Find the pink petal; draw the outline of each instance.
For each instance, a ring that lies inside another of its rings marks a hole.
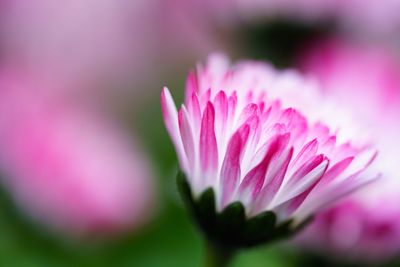
[[[197,77],[193,71],[191,71],[188,76],[187,80],[186,81],[186,90],[185,92],[186,96],[185,97],[187,103],[191,97],[193,94],[198,92],[198,84]]]
[[[237,95],[235,90],[230,97],[228,99],[228,111],[227,126],[232,125],[235,117],[237,104]]]
[[[249,125],[244,125],[234,134],[229,142],[226,154],[222,165],[221,174],[220,186],[222,190],[222,208],[229,202],[234,192],[239,181],[241,172],[240,165],[243,150],[246,144],[249,135],[250,129]]]
[[[261,133],[259,117],[256,115],[249,117],[248,120],[244,123],[250,127],[249,140],[248,140],[246,149],[244,151],[244,155],[242,165],[243,166],[242,171],[247,172],[253,156],[259,141]]]
[[[283,187],[278,193],[276,198],[271,205],[278,206],[287,201],[299,195],[308,189],[317,181],[322,177],[328,167],[329,161],[325,159],[323,155],[316,156],[308,162],[307,162],[296,171]]]
[[[349,157],[347,158],[346,158],[337,163],[329,169],[328,170],[324,175],[319,184],[321,185],[319,186],[323,186],[329,183],[334,179],[344,172],[345,169],[350,165],[354,158],[355,157]]]
[[[329,138],[330,137],[329,132],[329,128],[321,123],[316,123],[311,129],[311,133],[312,135],[317,137],[318,141],[322,144],[326,142]]]
[[[201,112],[199,100],[197,94],[198,93],[193,93],[190,98],[187,105],[188,112],[191,116],[192,121],[193,125],[193,128],[195,136],[195,140],[198,140],[200,132],[201,118]]]
[[[351,175],[347,177],[346,173],[348,172],[348,167],[339,176],[346,176],[341,179],[336,179],[336,183],[317,184],[315,188],[304,201],[296,212],[301,217],[299,218],[307,216],[312,212],[322,208],[328,205],[349,194],[359,188],[376,180],[380,176],[365,177],[366,174],[360,175],[365,171],[375,158],[376,152],[371,155],[367,154],[364,158],[367,160],[359,160],[365,164],[361,166],[356,162],[356,166],[360,166],[355,173],[352,171],[350,171]],[[354,158],[350,166],[354,164],[354,161],[359,158]]]
[[[291,108],[287,108],[282,114],[281,117],[278,121],[286,126],[286,131],[290,132],[293,140],[294,144],[303,144],[305,140],[308,129],[308,126],[306,120],[297,110]]]
[[[168,131],[172,138],[173,138],[177,136],[178,130],[177,132],[178,127],[177,120],[177,113],[176,109],[175,104],[169,91],[168,88],[164,87],[161,94],[161,103],[162,111],[164,122]]]
[[[277,209],[279,210],[278,213],[283,217],[288,217],[292,215],[300,206],[305,200],[310,193],[314,188],[318,182],[319,181],[316,181],[305,191],[299,195],[283,204]]]
[[[350,194],[361,187],[365,186],[373,182],[380,177],[379,175],[368,177],[361,175],[365,170],[364,168],[347,179],[342,181],[334,186],[329,187],[322,191],[318,191],[317,190],[318,194],[314,194],[315,189],[313,190],[296,211],[294,215],[298,218],[299,221],[305,218],[311,214],[320,210],[321,209],[326,208],[333,203],[337,202],[340,199]]]
[[[271,172],[267,174],[266,183],[259,195],[258,199],[256,201],[256,208],[255,213],[262,212],[260,211],[265,210],[270,202],[275,196],[281,186],[289,165],[289,163],[293,155],[293,148],[289,149],[287,154],[283,156],[282,164],[277,163],[277,167],[275,172]]]
[[[211,100],[211,91],[210,87],[207,91],[206,89],[206,92],[200,95],[200,102],[201,106],[205,106],[207,103],[208,102]]]
[[[303,180],[305,176],[313,170],[323,162],[325,158],[322,154],[315,156],[304,163],[301,167],[297,169],[288,182],[288,185],[296,183],[300,180]]]
[[[215,113],[213,105],[209,102],[208,102],[204,111],[202,120],[200,136],[200,142],[199,146],[200,155],[201,167],[205,172],[210,171],[216,171],[218,166],[218,151],[215,133],[214,127]]]
[[[290,167],[293,168],[297,168],[297,166],[301,166],[302,165],[317,153],[318,147],[318,141],[315,139],[306,144],[298,154],[294,161],[291,163]]]
[[[266,154],[262,161],[247,174],[244,178],[239,187],[239,194],[246,204],[246,202],[253,200],[257,197],[263,186],[267,170],[268,169],[272,159],[276,154],[281,154],[284,147],[284,139],[288,139],[283,136],[277,136],[272,139]]]
[[[169,134],[170,135],[175,146],[181,167],[185,170],[187,169],[187,159],[185,155],[184,149],[181,138],[180,133],[178,121],[178,116],[176,108],[174,102],[170,93],[168,89],[164,87],[161,94],[161,103],[163,116],[166,127]]]
[[[330,136],[326,142],[321,145],[321,153],[328,154],[330,154],[335,147],[336,143],[336,136]]]
[[[268,150],[270,145],[270,141],[273,136],[286,135],[290,138],[290,134],[286,133],[285,132],[282,125],[278,124],[270,128],[269,128],[267,132],[263,132],[261,135],[262,139],[266,139],[267,141],[261,141],[259,142],[264,144],[255,152],[251,159],[249,166],[249,168],[251,168],[260,163],[266,154]]]
[[[242,125],[243,124],[251,117],[258,115],[258,107],[256,104],[252,103],[250,103],[243,109],[239,117],[238,121],[238,125]]]
[[[195,155],[195,151],[194,138],[190,121],[188,113],[185,107],[183,105],[178,113],[178,118],[180,131],[182,139],[182,142],[188,159],[188,163],[193,171],[194,168],[195,160],[196,160]]]
[[[223,137],[225,136],[226,127],[228,116],[228,100],[226,94],[222,91],[220,91],[216,96],[214,101],[215,115],[215,128],[217,133],[218,131],[218,135],[223,140],[219,140],[223,145],[224,143]]]

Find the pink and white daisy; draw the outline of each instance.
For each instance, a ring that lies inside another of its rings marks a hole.
[[[281,72],[262,62],[244,61],[231,66],[227,58],[221,55],[212,55],[205,66],[199,65],[196,72],[189,74],[186,86],[185,102],[178,111],[168,89],[164,87],[161,97],[164,120],[177,152],[181,168],[187,179],[193,193],[194,199],[199,198],[206,189],[212,188],[215,193],[217,212],[221,212],[232,203],[239,202],[243,204],[247,219],[266,211],[271,211],[276,215],[277,225],[292,219],[296,226],[325,206],[330,204],[339,198],[372,181],[377,176],[365,172],[376,156],[376,151],[367,144],[355,145],[349,140],[340,141],[341,129],[330,129],[327,123],[321,121],[319,112],[325,104],[321,95],[318,95],[313,83],[302,79],[297,73],[290,71]],[[309,108],[310,102],[317,106]]]

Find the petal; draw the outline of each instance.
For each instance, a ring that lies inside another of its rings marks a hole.
[[[289,178],[287,182],[283,184],[281,190],[277,194],[276,198],[271,202],[270,207],[278,206],[287,201],[299,195],[308,189],[317,181],[323,176],[328,167],[329,161],[325,159],[323,155],[317,155],[308,162],[304,164]]]
[[[263,143],[262,144],[254,154],[249,164],[249,168],[252,168],[260,163],[266,154],[269,148],[270,143],[273,136],[283,135],[287,135],[288,138],[290,138],[290,134],[286,133],[285,132],[282,128],[282,125],[278,124],[270,128],[269,131],[266,131],[261,134],[261,139],[260,137],[259,143]],[[266,139],[266,141],[262,140]]]
[[[243,109],[240,115],[238,120],[238,124],[236,125],[241,125],[243,124],[251,117],[258,115],[258,107],[256,104],[252,103],[250,103]]]
[[[228,112],[227,123],[227,127],[233,127],[233,123],[235,119],[236,114],[237,100],[237,95],[235,90],[230,97],[228,99]],[[228,132],[228,129],[227,130]]]
[[[311,129],[311,133],[313,137],[314,135],[321,144],[326,142],[329,138],[330,137],[329,132],[329,128],[320,122],[317,122]]]
[[[215,130],[218,134],[218,142],[221,146],[219,147],[225,147],[225,137],[226,127],[228,116],[228,100],[226,94],[222,91],[220,91],[216,96],[214,101],[215,115]]]
[[[177,119],[177,112],[175,104],[169,91],[168,88],[164,87],[161,94],[161,103],[162,111],[164,122],[168,131],[172,138],[176,139],[176,136],[180,136],[176,133],[179,133]]]
[[[290,163],[290,168],[297,169],[297,167],[302,165],[317,153],[318,147],[318,143],[317,139],[314,139],[306,144],[298,154],[291,164]]]
[[[325,185],[329,183],[334,179],[344,172],[346,168],[350,165],[354,158],[355,157],[350,157],[346,158],[337,163],[330,168],[328,170],[324,175],[319,184],[320,187]]]
[[[191,116],[192,123],[193,127],[194,137],[195,135],[195,140],[198,140],[200,134],[201,118],[201,112],[199,100],[197,94],[198,93],[193,93],[191,97],[188,102],[187,107],[188,112]]]
[[[249,117],[248,119],[245,123],[245,125],[249,125],[250,130],[249,137],[249,138],[246,149],[244,151],[243,161],[242,164],[242,170],[246,173],[249,169],[251,161],[259,141],[261,133],[259,119],[260,118],[256,115]]]
[[[211,97],[211,90],[209,87],[209,89],[204,92],[204,93],[200,95],[200,104],[202,107],[208,105],[206,104],[210,101]]]
[[[305,191],[299,195],[292,199],[284,203],[280,206],[276,208],[275,209],[275,210],[278,215],[278,220],[282,220],[284,218],[290,217],[301,205],[313,189],[317,183],[319,181],[317,181]]]
[[[272,138],[266,154],[262,161],[258,165],[248,172],[248,173],[244,178],[239,187],[239,198],[243,201],[246,206],[256,198],[261,190],[264,184],[266,173],[270,165],[271,161],[276,154],[280,154],[284,148],[285,142],[286,137],[282,136],[278,136]]]
[[[181,138],[178,121],[178,116],[175,104],[169,91],[166,87],[164,87],[161,94],[161,103],[164,122],[166,126],[168,132],[171,137],[176,149],[178,158],[181,165],[182,169],[187,170],[187,159],[185,155],[184,149]]]
[[[330,136],[328,140],[323,144],[321,146],[321,153],[326,154],[331,154],[331,153],[334,148],[336,144],[337,139],[336,136]]]
[[[278,119],[279,123],[284,124],[285,126],[286,131],[291,133],[292,138],[292,142],[295,147],[301,146],[304,142],[308,132],[308,126],[306,120],[303,115],[302,115],[296,110],[292,108],[289,108],[284,110],[280,118]]]
[[[229,142],[226,154],[222,165],[221,174],[220,186],[222,193],[221,207],[224,208],[231,199],[235,191],[240,178],[241,171],[240,167],[240,163],[242,155],[243,150],[246,144],[249,134],[250,128],[248,125],[244,125],[234,134]]]
[[[185,93],[186,95],[185,99],[187,103],[194,93],[198,93],[198,83],[196,74],[192,71],[191,71],[188,76],[187,80],[186,81],[186,89]]]
[[[291,159],[293,155],[293,148],[287,149],[287,153],[282,154],[280,162],[276,163],[277,167],[275,172],[267,172],[266,184],[263,188],[259,195],[258,199],[256,201],[254,213],[258,213],[263,211],[268,210],[268,206],[270,202],[275,196],[279,190],[281,186],[287,170]]]
[[[346,180],[344,180],[334,186],[329,187],[324,190],[318,194],[313,194],[315,189],[311,191],[309,195],[300,206],[293,215],[299,221],[301,221],[313,214],[324,208],[326,208],[340,199],[350,194],[356,190],[371,183],[380,178],[380,175],[365,176],[364,169],[354,174]]]
[[[378,154],[378,153],[375,149],[371,148],[369,149],[365,149],[365,150],[358,153],[351,162],[351,163],[340,176],[338,180],[344,179],[349,176],[351,176],[356,173],[363,169],[365,169],[372,164],[372,163],[376,158]]]
[[[360,166],[359,163],[355,163],[358,167],[356,172],[350,171],[351,175],[347,175],[347,168],[339,175],[343,178],[336,178],[334,182],[323,184],[318,183],[296,212],[296,216],[305,217],[328,205],[349,194],[355,190],[376,180],[380,175],[370,175],[363,172],[369,167],[369,166],[375,158],[376,152],[372,154],[367,153],[363,158],[364,165]],[[349,166],[353,165],[357,159],[356,157]]]
[[[200,142],[199,146],[201,167],[205,172],[212,171],[216,171],[218,166],[218,151],[215,133],[214,126],[215,117],[215,113],[213,105],[209,102],[208,102],[204,111],[202,120],[200,136]]]
[[[192,126],[191,126],[188,113],[185,106],[183,104],[178,114],[178,118],[180,131],[182,139],[182,141],[186,154],[188,161],[189,166],[190,164],[190,169],[193,171],[195,167],[196,158],[195,157],[195,149],[194,138],[192,130]]]

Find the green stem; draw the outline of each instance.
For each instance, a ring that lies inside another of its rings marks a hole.
[[[235,250],[223,248],[219,246],[216,246],[212,244],[207,244],[205,250],[205,263],[204,267],[228,267],[232,260],[236,252]]]

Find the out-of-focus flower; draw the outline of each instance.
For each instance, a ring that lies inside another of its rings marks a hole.
[[[230,67],[227,59],[220,55],[212,55],[205,66],[198,66],[196,73],[191,73],[187,79],[185,104],[177,111],[168,89],[163,90],[161,99],[165,124],[176,148],[181,168],[193,193],[193,198],[202,200],[210,187],[214,191],[216,212],[222,214],[233,205],[242,204],[246,218],[255,218],[266,212],[271,216],[275,216],[272,225],[273,229],[285,224],[291,229],[321,209],[373,179],[375,175],[360,174],[366,170],[375,157],[376,152],[367,145],[357,146],[349,142],[340,143],[337,139],[339,133],[333,133],[324,123],[310,117],[307,117],[287,103],[296,102],[299,107],[303,106],[302,94],[314,92],[307,82],[294,72],[279,72],[269,65],[259,62],[242,62]],[[253,239],[247,240],[246,230],[237,229],[230,234],[229,245],[248,246],[254,245]],[[256,244],[266,240],[275,238],[274,231],[267,234],[257,232],[258,238]],[[215,230],[203,229],[219,243],[226,243],[225,237],[218,237]],[[324,103],[319,95],[314,95],[315,112]],[[303,107],[305,111],[310,109]]]
[[[137,0],[133,1],[117,0],[74,0],[58,3],[48,0],[1,0],[0,33],[0,64],[29,72],[39,78],[59,84],[52,89],[58,92],[46,92],[60,94],[80,100],[114,100],[125,101],[127,96],[130,101],[136,101],[145,95],[136,92],[151,94],[149,87],[158,82],[154,77],[165,72],[172,72],[181,67],[179,63],[191,61],[216,49],[224,49],[222,31],[216,31],[211,18],[219,18],[212,12],[216,6],[220,10],[222,6],[212,1],[201,3],[193,1],[171,0]],[[160,62],[169,62],[169,64],[160,64]]]
[[[154,39],[157,35],[155,32],[154,1],[140,0],[134,1],[112,0],[91,0],[83,1],[77,0],[65,1],[56,3],[48,0],[27,1],[23,0],[4,0],[2,4],[3,14],[0,18],[0,44],[3,56],[3,64],[18,66],[16,67],[31,72],[36,76],[66,84],[69,91],[80,91],[96,89],[99,94],[103,88],[124,88],[124,82],[139,79],[148,68],[152,61]]]
[[[363,123],[375,128],[381,124],[389,121],[393,121],[397,115],[395,109],[399,110],[400,96],[399,86],[400,82],[398,57],[388,49],[384,50],[380,48],[359,43],[347,43],[338,39],[334,39],[322,41],[315,41],[308,46],[305,51],[302,51],[297,60],[299,67],[309,74],[316,77],[322,85],[323,93],[335,98],[347,107],[352,106],[351,112],[356,114],[361,118]],[[386,112],[385,116],[381,115]]]
[[[42,85],[23,75],[2,71],[0,78],[0,168],[3,175],[2,181],[21,207],[39,221],[65,231],[80,234],[99,232],[106,233],[133,228],[148,220],[153,200],[153,191],[152,178],[148,163],[135,145],[130,142],[128,135],[105,118],[84,108],[77,107],[41,94],[37,87]]]
[[[324,94],[341,102],[343,109],[347,109],[363,128],[371,131],[371,138],[375,139],[379,155],[374,164],[382,173],[383,177],[372,186],[364,189],[328,211],[318,216],[312,225],[304,232],[299,241],[302,246],[307,245],[308,249],[332,255],[340,254],[342,259],[361,261],[386,261],[400,252],[400,209],[398,204],[400,200],[400,178],[398,173],[399,159],[397,155],[399,150],[398,139],[400,128],[398,121],[400,114],[400,69],[393,56],[390,52],[337,40],[314,42],[300,57],[299,64],[308,74],[316,76],[324,89]]]

